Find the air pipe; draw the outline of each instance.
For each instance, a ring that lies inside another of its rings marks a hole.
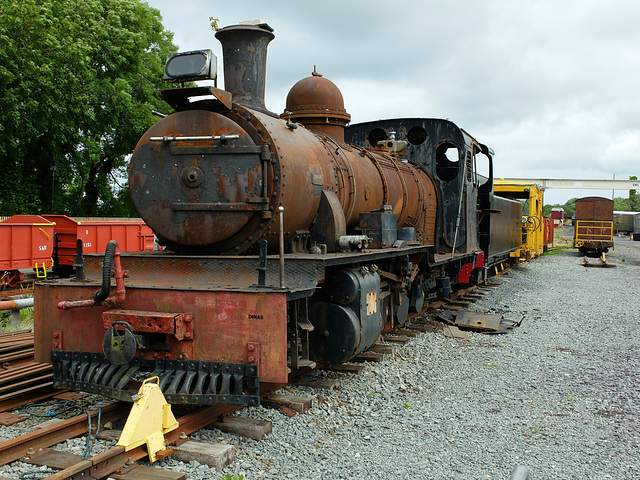
[[[22,298],[24,299],[19,299],[0,301],[0,311],[9,310],[17,310],[30,307],[33,307],[34,303],[34,298]]]
[[[73,308],[95,306],[99,306],[105,303],[120,303],[125,300],[126,294],[123,278],[124,274],[121,265],[120,257],[121,253],[117,241],[111,240],[107,245],[103,264],[102,289],[96,292],[93,299],[89,300],[67,301],[62,301],[57,304],[58,308],[63,310]],[[115,271],[114,276],[116,280],[116,295],[108,297],[110,290],[111,269],[115,266]]]

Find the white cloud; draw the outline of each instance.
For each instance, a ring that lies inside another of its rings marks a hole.
[[[495,151],[498,175],[545,178],[621,178],[639,174],[638,152],[640,97],[637,81],[640,76],[640,30],[636,25],[640,14],[640,3],[632,0],[540,0],[532,2],[458,0],[445,2],[432,0],[365,0],[310,2],[239,0],[231,2],[152,0],[148,3],[163,12],[165,26],[176,33],[175,41],[182,49],[213,48],[221,63],[220,47],[209,25],[209,16],[218,17],[222,26],[260,17],[275,29],[276,39],[269,45],[266,106],[279,114],[283,110],[287,92],[298,80],[309,75],[314,66],[342,90],[346,108],[355,122],[393,117],[412,116],[449,118]],[[567,199],[576,195],[570,191],[562,191]]]

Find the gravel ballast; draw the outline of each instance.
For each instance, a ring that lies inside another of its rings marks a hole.
[[[478,312],[503,314],[508,320],[523,321],[519,327],[504,335],[469,334],[469,340],[451,339],[439,333],[424,333],[378,364],[368,364],[360,375],[318,371],[312,377],[338,379],[338,390],[326,390],[295,386],[286,387],[282,393],[314,396],[312,410],[290,418],[275,410],[259,407],[240,410],[238,414],[273,421],[273,431],[260,442],[213,430],[201,430],[190,437],[199,440],[210,440],[235,445],[235,462],[220,473],[196,462],[185,464],[167,458],[154,466],[188,472],[190,478],[220,478],[221,474],[243,475],[245,479],[394,479],[398,478],[451,479],[507,479],[516,465],[528,466],[532,479],[640,479],[640,243],[617,237],[615,250],[607,258],[616,268],[585,268],[576,251],[562,251],[543,256],[508,271],[496,281],[503,283],[470,307]],[[0,427],[0,438],[18,432],[19,425]],[[16,478],[14,466],[0,467],[0,475]]]

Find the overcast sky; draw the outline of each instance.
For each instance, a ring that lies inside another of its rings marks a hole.
[[[210,47],[218,57],[220,71],[222,64],[221,48],[209,24],[209,17],[218,18],[220,27],[260,18],[272,27],[276,36],[268,48],[266,107],[278,114],[284,110],[286,95],[292,85],[312,72],[314,66],[340,88],[353,123],[385,118],[410,117],[448,118],[495,151],[495,177],[624,179],[640,173],[640,0],[440,0],[324,0],[320,1],[220,0],[151,0],[147,2],[162,12],[164,26],[175,33],[174,42],[183,51]],[[579,190],[547,190],[544,203],[564,203],[568,198],[592,195],[611,196],[611,191]],[[628,196],[627,191],[617,191],[616,196]]]

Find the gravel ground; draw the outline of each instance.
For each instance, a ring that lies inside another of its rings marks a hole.
[[[235,462],[220,473],[196,462],[187,465],[168,458],[156,466],[188,472],[190,478],[220,478],[221,474],[243,475],[245,479],[394,479],[402,477],[428,479],[508,479],[515,465],[527,465],[533,479],[640,479],[640,243],[621,237],[607,259],[615,268],[585,268],[575,251],[563,251],[544,256],[510,270],[497,281],[503,283],[471,307],[484,313],[500,313],[515,322],[525,317],[520,327],[503,336],[471,333],[468,341],[448,338],[436,333],[422,334],[381,363],[368,365],[360,376],[318,371],[312,377],[339,379],[339,388],[333,391],[290,386],[283,393],[312,395],[315,403],[309,413],[290,418],[264,407],[242,409],[239,414],[273,421],[273,432],[258,442],[215,430],[198,432],[191,437],[236,445]],[[0,468],[0,475],[16,478],[21,464]],[[10,437],[22,427],[0,427],[0,437]],[[83,450],[84,439],[67,442],[65,448]]]

